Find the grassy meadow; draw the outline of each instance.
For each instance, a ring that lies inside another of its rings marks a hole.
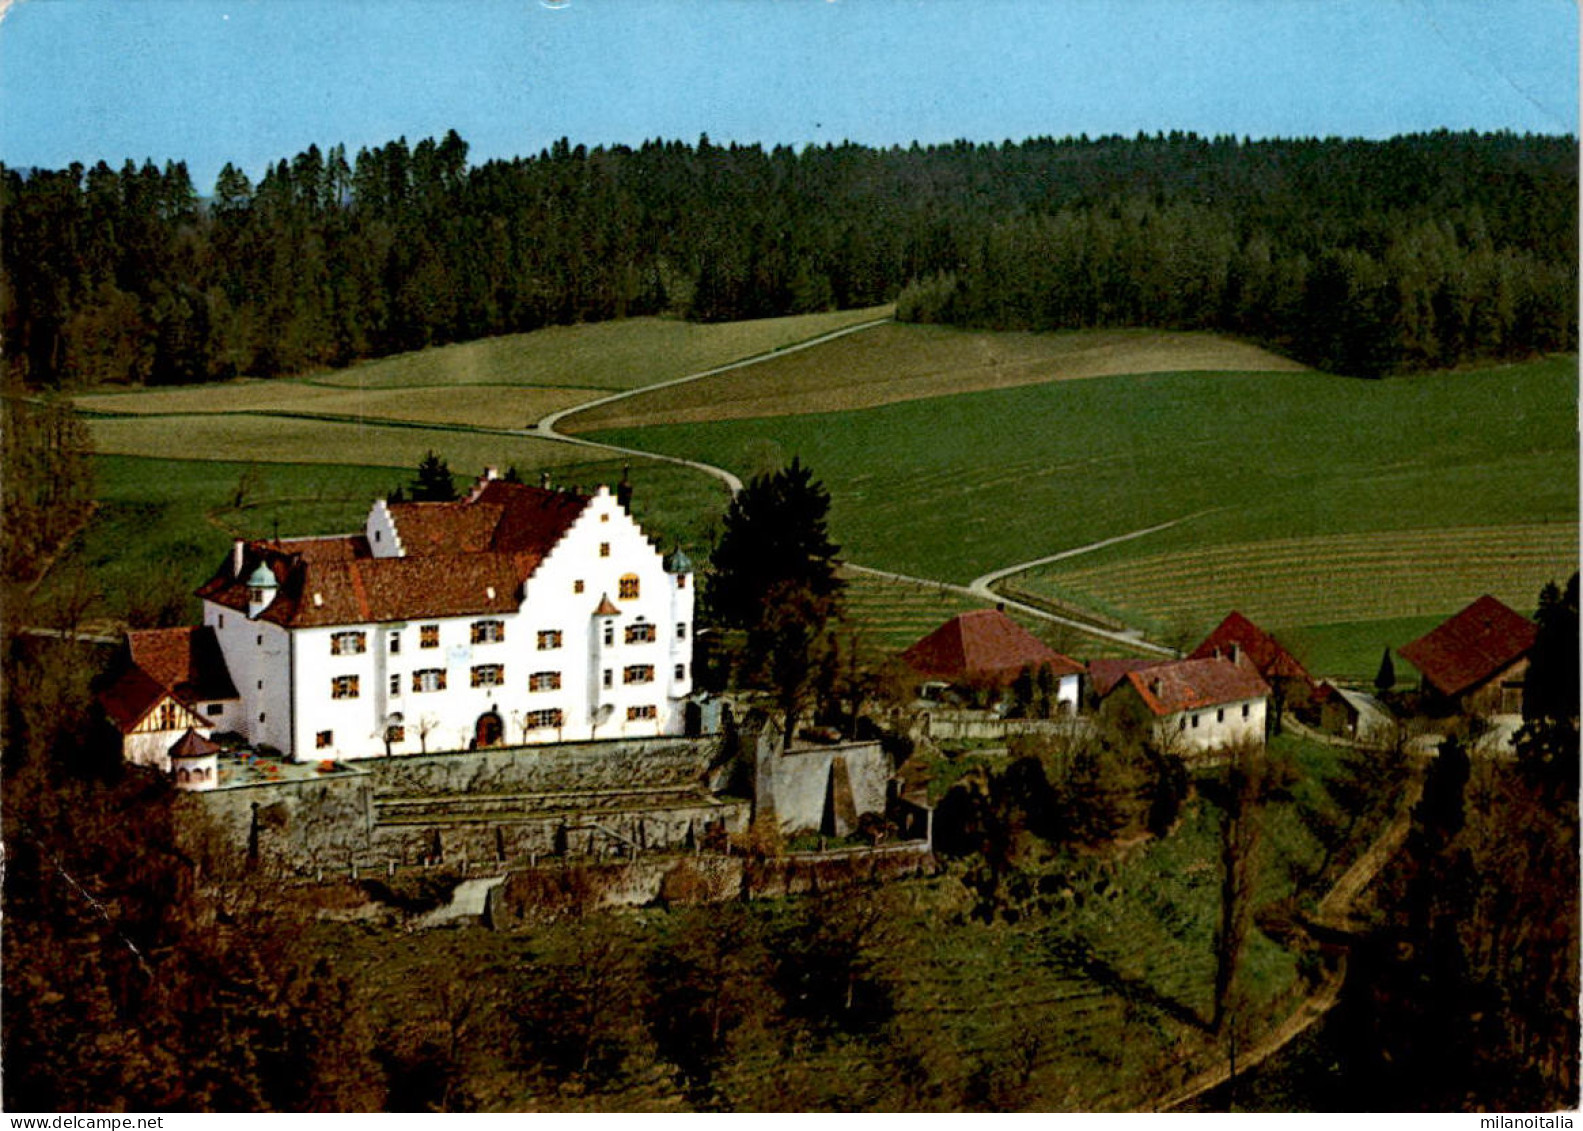
[[[803,458],[832,492],[832,534],[852,561],[917,576],[962,583],[987,571],[1176,520],[1177,526],[1014,580],[1186,640],[1208,628],[1232,607],[1275,616],[1269,628],[1359,624],[1359,641],[1341,642],[1331,628],[1327,645],[1350,655],[1370,640],[1377,664],[1379,622],[1453,611],[1490,588],[1527,611],[1540,579],[1567,576],[1577,558],[1576,359],[1558,357],[1507,367],[1368,382],[1318,373],[1145,374],[1001,389],[854,411],[613,430],[590,437],[710,461],[747,474],[771,459]]]

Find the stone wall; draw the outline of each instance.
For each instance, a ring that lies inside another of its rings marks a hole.
[[[1003,718],[986,711],[932,709],[918,713],[911,728],[914,734],[936,742],[958,740],[1002,740],[1015,735],[1070,735],[1075,728],[1087,728],[1088,722],[1080,718],[1037,719]]]
[[[833,836],[847,836],[856,830],[858,818],[865,813],[885,813],[891,765],[879,742],[804,747],[782,752],[774,728],[764,727],[757,736],[755,784],[756,818],[771,815],[783,833],[811,829]]]
[[[703,782],[718,750],[718,740],[663,738],[562,744],[555,746],[497,748],[488,750],[369,760],[359,765],[376,776],[381,794],[406,795],[602,789],[607,790],[640,787],[686,786]]]
[[[757,859],[716,855],[643,857],[621,863],[557,862],[530,869],[514,870],[504,883],[490,891],[485,920],[498,929],[515,929],[604,908],[642,906],[658,903],[693,904],[838,891],[853,885],[933,873],[937,867],[932,853],[924,842],[910,842],[873,849],[854,849]]]

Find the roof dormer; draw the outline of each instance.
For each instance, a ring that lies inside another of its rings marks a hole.
[[[272,571],[265,562],[261,562],[247,580],[248,611],[249,619],[255,619],[273,602],[278,590],[278,583]]]

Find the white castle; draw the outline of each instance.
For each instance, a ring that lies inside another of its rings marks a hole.
[[[375,501],[360,535],[237,542],[214,576],[197,591],[204,604],[202,627],[128,633],[130,666],[103,697],[130,761],[198,775],[204,766],[171,750],[186,733],[236,732],[254,746],[273,746],[297,762],[378,757],[490,746],[681,734],[692,675],[693,585],[692,565],[680,552],[664,558],[607,487],[591,495],[507,482],[490,470],[456,503]],[[189,789],[213,784],[194,777]]]

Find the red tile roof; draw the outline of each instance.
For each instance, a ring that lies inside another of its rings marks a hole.
[[[199,703],[238,699],[213,630],[203,626],[133,631],[127,633],[129,665],[117,680],[98,696],[113,721],[124,731],[131,731],[160,702],[170,695],[196,715]]]
[[[1153,714],[1162,717],[1180,712],[1264,697],[1270,694],[1269,686],[1255,673],[1222,658],[1172,661],[1151,666],[1145,670],[1128,672],[1125,679],[1136,691]]]
[[[1493,677],[1524,656],[1533,645],[1537,632],[1536,625],[1491,596],[1485,595],[1424,636],[1398,649],[1399,654],[1413,664],[1429,683],[1444,695],[1457,697]]]
[[[1143,670],[1168,661],[1151,659],[1098,659],[1088,662],[1088,672],[1091,686],[1096,694],[1101,698],[1108,694],[1129,672]]]
[[[1298,680],[1311,686],[1314,681],[1302,664],[1275,639],[1239,612],[1233,610],[1221,623],[1187,658],[1192,659],[1212,658],[1218,653],[1229,658],[1233,645],[1238,645],[1265,679],[1283,678]]]
[[[907,649],[901,658],[922,676],[953,681],[988,679],[1004,683],[1014,679],[1024,667],[1037,667],[1048,664],[1056,676],[1076,675],[1084,671],[1081,665],[1052,649],[998,610],[985,609],[958,615]]]
[[[242,569],[233,571],[230,556],[198,595],[244,613],[248,610],[247,578],[261,561],[273,572],[280,589],[258,619],[288,627],[311,627],[513,612],[520,606],[522,586],[589,503],[587,496],[495,481],[460,503],[398,503],[389,507],[405,557],[374,557],[363,535],[245,544]]]
[[[169,750],[169,756],[173,759],[207,757],[218,753],[220,746],[199,736],[194,729],[188,728],[185,733]]]

